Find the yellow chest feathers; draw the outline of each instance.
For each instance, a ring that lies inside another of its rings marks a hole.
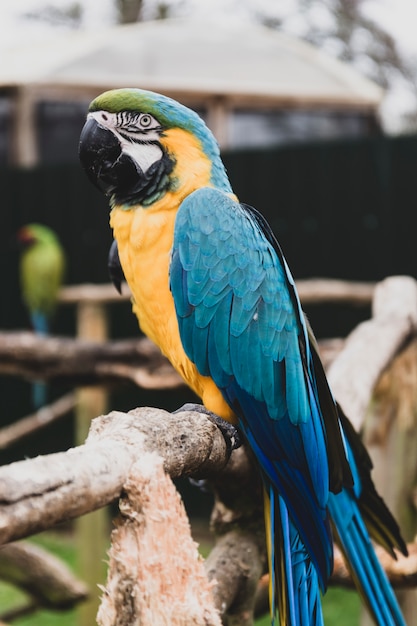
[[[169,288],[169,268],[175,212],[167,211],[154,213],[142,208],[128,211],[113,208],[111,215],[111,222],[118,245],[120,259],[126,279],[132,292],[135,312],[139,319],[142,330],[146,334],[166,352],[165,337],[169,337],[168,328],[175,318],[174,304]]]
[[[133,310],[137,317],[142,331],[157,345],[188,384],[202,400],[207,408],[227,420],[235,422],[235,416],[224,400],[220,392],[210,378],[200,375],[183,350],[180,338],[173,299],[169,287],[169,268],[176,211],[161,211],[156,213],[140,208],[130,211],[114,208],[111,215],[111,222],[118,245],[120,260],[133,296]]]
[[[169,286],[169,270],[176,214],[182,200],[197,188],[210,185],[210,165],[207,158],[202,159],[200,147],[189,142],[180,153],[188,157],[180,163],[176,162],[173,173],[173,178],[176,183],[172,190],[166,193],[163,198],[149,207],[114,207],[111,214],[111,223],[118,246],[120,259],[126,279],[133,295],[133,309],[138,318],[142,330],[161,350],[188,384],[202,399],[208,409],[231,421],[235,421],[234,415],[223,399],[222,395],[210,378],[200,376],[195,367],[185,355],[180,339],[174,303]],[[165,149],[170,153],[174,141],[188,141],[186,132],[177,136],[174,131],[167,131],[164,139]],[[187,166],[188,159],[198,159],[199,165]]]

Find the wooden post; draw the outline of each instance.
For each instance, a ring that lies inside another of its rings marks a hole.
[[[226,102],[224,98],[219,97],[215,98],[211,98],[208,103],[208,125],[215,136],[222,150],[225,149],[229,146],[230,127],[229,129],[230,124],[228,111],[226,106]]]
[[[35,115],[36,94],[33,88],[26,86],[17,88],[13,97],[14,109],[12,131],[12,147],[11,160],[13,164],[23,167],[32,167],[36,165],[38,161],[38,148],[36,132],[36,125],[34,121]]]
[[[88,601],[80,605],[78,622],[79,626],[90,626],[96,623],[96,617],[99,605],[98,584],[104,583],[105,575],[105,568],[104,563],[109,543],[109,522],[107,509],[103,508],[77,519],[76,530],[78,549],[79,575],[88,584],[90,596]],[[88,433],[92,418],[107,413],[108,397],[106,388],[97,386],[79,388],[77,392],[76,427],[76,445],[84,443]],[[105,341],[108,335],[108,325],[105,304],[88,301],[79,301],[77,308],[77,334],[79,338],[100,342]]]

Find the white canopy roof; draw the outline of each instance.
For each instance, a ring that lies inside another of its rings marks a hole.
[[[346,64],[328,56],[306,43],[266,27],[241,24],[200,21],[188,19],[171,19],[137,23],[94,32],[75,32],[51,38],[30,46],[20,45],[3,53],[0,60],[0,87],[39,86],[67,87],[100,91],[115,87],[139,87],[162,92],[179,97],[221,96],[241,105],[261,101],[278,105],[337,105],[345,107],[377,108],[384,92]]]

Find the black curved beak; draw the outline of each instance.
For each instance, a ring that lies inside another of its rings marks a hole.
[[[107,195],[110,195],[115,189],[118,182],[117,172],[115,170],[115,165],[121,154],[121,147],[117,138],[114,133],[98,124],[94,118],[90,117],[87,120],[82,130],[79,145],[79,156],[82,166],[91,182]]]
[[[154,173],[158,166],[149,168],[148,172],[144,174],[139,165],[127,154],[123,153],[120,143],[116,135],[110,130],[100,125],[93,117],[89,117],[86,122],[81,133],[79,147],[79,157],[82,165],[90,181],[105,194],[112,197],[117,201],[122,203],[139,201],[143,195],[153,184]]]
[[[110,248],[108,256],[108,270],[111,281],[119,293],[120,295],[122,292],[122,283],[125,279],[124,273],[121,265],[118,250],[117,242],[118,241],[114,240]]]

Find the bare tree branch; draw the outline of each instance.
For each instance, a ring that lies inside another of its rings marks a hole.
[[[40,372],[43,379],[53,382],[63,382],[75,384],[90,384],[100,382],[118,382],[122,380],[129,380],[138,386],[148,389],[175,388],[184,384],[181,378],[173,369],[155,346],[146,338],[101,343],[76,339],[57,337],[40,337],[30,332],[0,332],[0,375],[19,375],[32,380],[39,379]],[[324,279],[312,279],[296,282],[303,303],[312,305],[333,302],[347,302],[353,305],[370,305],[375,287],[374,283],[362,283]],[[61,304],[71,304],[91,302],[99,304],[122,302],[130,298],[129,289],[124,285],[124,295],[120,296],[111,285],[86,285],[67,286],[61,290],[59,298]]]
[[[164,459],[164,469],[172,478],[186,475],[203,476],[211,480],[217,500],[212,519],[213,527],[219,535],[223,535],[244,517],[255,527],[261,517],[262,501],[259,475],[250,467],[252,462],[243,447],[234,451],[227,466],[228,456],[225,440],[216,426],[203,414],[191,411],[172,414],[153,408],[140,408],[127,413],[116,412],[94,419],[86,444],[67,451],[34,458],[0,467],[0,542],[5,543],[43,530],[55,524],[96,509],[111,502],[122,494],[134,463],[145,455],[155,453]]]
[[[121,381],[130,381],[139,387],[146,389],[172,389],[184,386],[184,382],[155,345],[145,338],[100,343],[60,337],[40,337],[30,332],[0,332],[0,375],[18,375],[33,380],[42,378],[54,383],[63,382],[77,384],[117,383]],[[332,362],[343,348],[344,339],[328,339],[320,343],[321,355],[325,364]]]
[[[136,384],[148,389],[175,388],[184,384],[181,378],[168,363],[159,350],[148,339],[142,338],[130,340],[100,343],[91,341],[58,337],[42,337],[30,332],[0,332],[0,374],[16,375],[39,380],[40,375],[44,379],[56,382],[64,381],[76,384],[91,384],[98,381],[111,382],[130,380]]]
[[[215,579],[218,583],[213,590],[215,605],[221,609],[222,616],[227,615],[227,626],[250,626],[253,622],[254,600],[259,580],[267,568],[263,506],[263,490],[259,473],[256,469],[251,452],[242,447],[233,452],[229,461],[221,475],[209,483],[216,498],[211,518],[211,525],[216,538],[216,543],[206,561],[206,569],[210,580]]]
[[[173,388],[183,385],[183,381],[167,362],[158,349],[148,340],[144,338],[134,340],[100,343],[55,337],[41,338],[32,333],[24,332],[0,332],[0,374],[9,375],[19,375],[32,380],[38,379],[41,371],[43,379],[55,382],[65,381],[75,384],[89,384],[97,382],[117,382],[121,380],[130,380],[135,384],[146,389]],[[312,279],[296,282],[302,303],[311,305],[332,302],[344,302],[356,305],[370,305],[375,287],[375,283],[363,283],[324,279]],[[92,302],[101,304],[127,301],[131,297],[128,288],[124,285],[124,293],[121,297],[111,285],[86,285],[66,286],[61,290],[59,298],[61,304],[75,304],[79,302]]]
[[[332,302],[342,302],[350,304],[367,305],[371,304],[376,283],[372,282],[362,282],[323,278],[313,278],[295,281],[302,304],[310,304]],[[88,284],[65,286],[59,292],[59,304],[76,304],[80,302],[111,303],[119,303],[131,300],[131,293],[127,283],[122,284],[122,294],[119,294],[111,284]]]
[[[87,597],[87,587],[75,577],[64,563],[40,547],[28,542],[19,542],[6,545],[0,547],[0,578],[10,584],[14,584],[28,593],[32,598],[31,604],[23,606],[25,614],[30,606],[32,610],[42,607],[52,609],[69,609]],[[0,618],[6,621],[10,619],[10,613],[4,613]]]
[[[173,477],[201,472],[207,474],[221,470],[228,458],[225,441],[219,430],[203,415],[193,412],[186,412],[174,415],[157,409],[143,408],[127,413],[113,412],[94,421],[85,445],[62,452],[14,463],[0,468],[0,544],[41,531],[58,523],[104,506],[120,496],[131,467],[135,461],[149,451],[156,452],[164,458],[165,470]]]
[[[30,436],[36,431],[43,428],[67,414],[76,406],[76,393],[68,393],[49,405],[41,408],[36,412],[9,425],[0,429],[0,450],[5,449],[26,437]]]
[[[296,281],[297,290],[301,301],[303,305],[334,303],[343,303],[353,305],[369,306],[371,304],[376,284],[369,282],[360,282],[331,279],[315,278],[317,279],[300,280]]]

